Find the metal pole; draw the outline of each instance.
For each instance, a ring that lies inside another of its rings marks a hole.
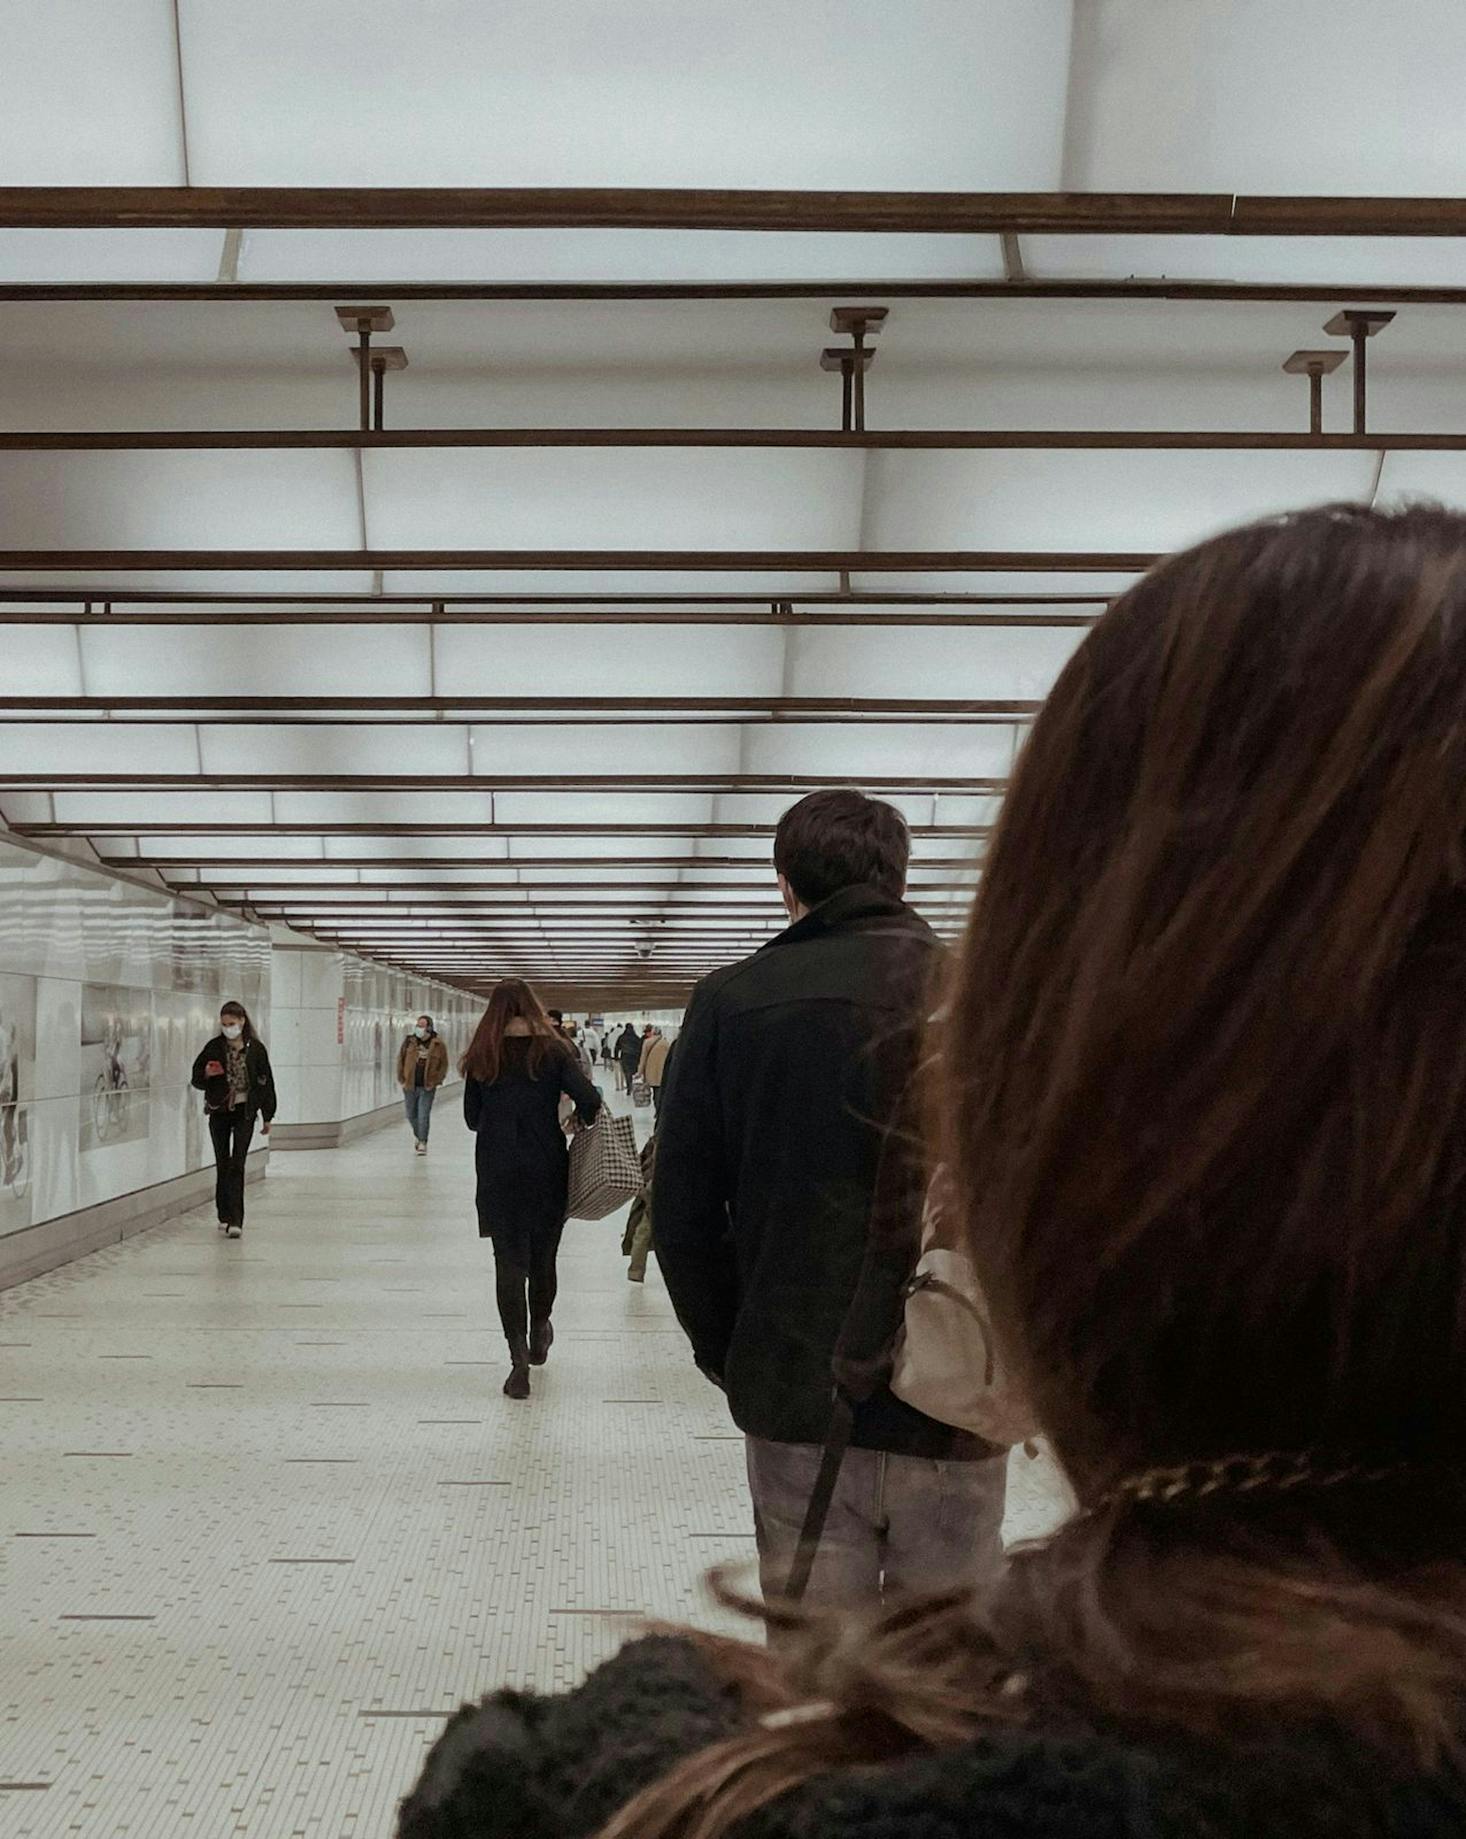
[[[853,395],[852,391],[853,367],[849,361],[844,361],[841,366],[842,382],[842,431],[851,431],[853,424]]]
[[[854,362],[854,428],[858,431],[865,431],[865,365],[863,361],[864,343],[864,332],[858,326],[853,332]]]
[[[1368,326],[1357,321],[1352,330],[1354,354],[1353,367],[1354,431],[1357,435],[1366,431],[1366,352],[1368,337]]]
[[[358,322],[360,337],[359,368],[359,424],[362,431],[370,429],[370,346],[371,332],[369,322],[363,319]]]
[[[384,425],[384,392],[385,360],[377,359],[372,364],[373,384],[373,429],[380,431]]]
[[[1310,405],[1310,433],[1321,434],[1323,430],[1322,415],[1322,388],[1323,372],[1317,368],[1312,368],[1309,373]]]

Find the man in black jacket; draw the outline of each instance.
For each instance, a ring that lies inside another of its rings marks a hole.
[[[702,981],[687,1012],[659,1131],[654,1200],[656,1250],[673,1302],[700,1368],[726,1391],[734,1420],[745,1433],[765,1595],[783,1593],[832,1420],[833,1364],[865,1260],[882,1151],[913,1076],[939,950],[934,934],[904,902],[910,834],[896,809],[853,790],[814,793],[784,815],[775,838],[774,863],[791,926],[752,957]],[[991,1446],[912,1410],[880,1383],[861,1402],[809,1587],[809,1601],[848,1604],[899,1590],[990,1582],[1000,1568],[1005,1465]],[[914,1201],[894,1231],[905,1234],[914,1268],[920,1237],[920,1186],[905,1184]],[[901,1301],[893,1289],[887,1331],[894,1337]],[[881,1222],[888,1250],[894,1224]]]

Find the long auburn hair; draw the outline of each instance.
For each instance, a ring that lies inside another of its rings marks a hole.
[[[504,1044],[510,1022],[520,1019],[530,1026],[526,1050],[525,1068],[531,1078],[537,1078],[551,1056],[567,1054],[567,1048],[531,986],[521,979],[505,979],[497,985],[459,1066],[460,1074],[491,1085],[499,1077],[504,1065]]]
[[[695,1756],[611,1821],[604,1839],[717,1839],[762,1804],[819,1773],[948,1744],[1001,1725],[1078,1720],[1151,1738],[1237,1743],[1308,1727],[1335,1730],[1411,1767],[1458,1752],[1466,1687],[1466,667],[1466,518],[1427,506],[1386,513],[1344,505],[1253,524],[1164,561],[1112,606],[1063,672],[1024,749],[993,841],[936,1046],[942,1136],[988,1296],[1081,1510],[1053,1535],[1016,1553],[995,1604],[951,1596],[859,1617],[773,1615],[800,1634],[781,1653],[707,1643],[749,1710],[748,1731]],[[1308,1451],[1389,1467],[1389,1484],[1194,1494],[1162,1504],[1113,1490],[1129,1475],[1232,1455]],[[829,1709],[768,1729],[756,1713],[811,1702]]]

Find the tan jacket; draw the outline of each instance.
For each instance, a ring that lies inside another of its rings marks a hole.
[[[649,1086],[656,1088],[663,1083],[664,1070],[671,1043],[665,1034],[653,1038],[644,1051],[641,1064],[641,1076]]]
[[[448,1053],[441,1037],[435,1033],[428,1047],[424,1084],[429,1089],[436,1089],[445,1082],[448,1072]],[[414,1034],[404,1042],[399,1054],[397,1066],[397,1081],[403,1090],[411,1089],[415,1084],[419,1043]]]

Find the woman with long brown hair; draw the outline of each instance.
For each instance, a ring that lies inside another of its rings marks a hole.
[[[465,1122],[476,1135],[477,1210],[480,1236],[493,1240],[498,1310],[510,1352],[511,1370],[503,1391],[514,1400],[530,1397],[529,1367],[546,1363],[553,1338],[552,1313],[557,1291],[557,1253],[566,1215],[569,1150],[559,1119],[561,1097],[570,1097],[581,1124],[593,1124],[603,1104],[599,1093],[582,1071],[573,1046],[557,1032],[530,985],[514,978],[499,983],[459,1067],[464,1077]]]
[[[1408,1839],[1466,1832],[1466,590],[1466,518],[1425,507],[1390,514],[1343,506],[1257,523],[1163,562],[1107,612],[1061,676],[1019,761],[962,949],[938,1053],[943,1146],[1000,1335],[1079,1501],[1064,1527],[1012,1557],[1007,1585],[982,1614],[959,1595],[896,1606],[874,1620],[815,1620],[773,1654],[688,1636],[633,1645],[568,1700],[498,1699],[458,1714],[402,1812],[403,1838],[728,1839],[1106,1835],[1177,1839],[1320,1835]]]

